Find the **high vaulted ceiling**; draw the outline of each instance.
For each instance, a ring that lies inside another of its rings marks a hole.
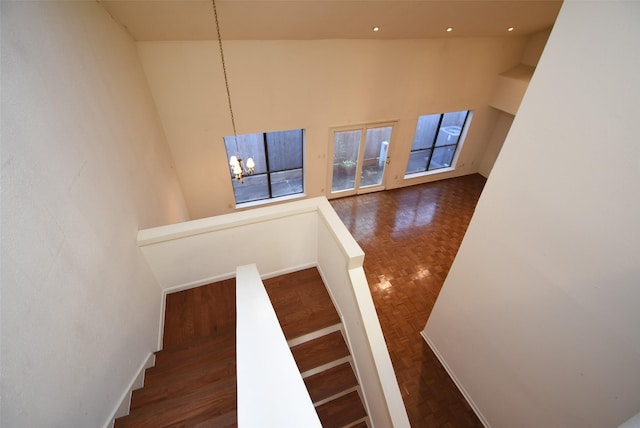
[[[557,0],[508,0],[500,1],[478,0],[466,1],[392,0],[216,0],[222,39],[263,40],[365,39],[383,39],[527,35],[552,27],[562,3]],[[137,41],[184,40],[210,40],[216,37],[212,0],[98,0],[114,19],[124,26]],[[375,26],[381,27],[377,33],[371,29]],[[453,27],[453,31],[446,33],[446,27]],[[507,32],[507,27],[514,27],[515,31]]]

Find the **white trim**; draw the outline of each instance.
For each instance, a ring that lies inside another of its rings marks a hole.
[[[367,425],[368,426],[372,426],[372,425],[368,416],[366,416],[362,418],[352,422],[344,426],[343,428],[349,428],[361,423],[361,422],[365,422]]]
[[[351,354],[332,361],[308,370],[301,373],[302,378],[305,379],[308,377],[318,374],[322,372],[346,363],[349,363],[353,369],[354,363]]]
[[[164,326],[166,307],[166,292],[164,289],[161,294],[160,311],[159,327],[158,338],[157,350],[159,351],[163,349],[163,342]]]
[[[459,381],[452,370],[437,349],[437,347],[433,344],[424,331],[421,331],[420,334],[430,348],[434,353],[453,381],[478,418],[485,427],[490,428],[490,425],[461,383]]]
[[[264,274],[261,274],[261,279],[267,279],[276,277],[288,274],[315,267],[317,267],[317,263],[315,262],[305,263],[293,267],[289,267],[285,269],[282,269]]]
[[[342,323],[340,322],[328,327],[323,328],[307,334],[302,335],[292,339],[288,340],[289,347],[297,346],[301,344],[321,337],[337,331],[341,331]]]
[[[166,309],[166,298],[168,294],[174,293],[214,283],[230,279],[235,277],[235,272],[231,272],[231,273],[219,275],[194,281],[176,286],[170,287],[162,291],[161,302],[161,307],[159,325],[158,343],[157,347],[158,351],[163,349],[163,342],[164,324]],[[309,263],[268,273],[262,276],[262,279],[266,279],[318,266],[316,263]]]
[[[265,222],[271,220],[317,211],[317,206],[326,198],[320,197],[303,199],[290,203],[284,211],[281,203],[262,207],[258,210],[251,210],[239,211],[234,213],[199,219],[186,222],[157,227],[138,231],[137,242],[138,246],[142,247],[185,237],[198,235],[220,230],[230,229],[230,228]]]
[[[141,388],[144,384],[144,375],[146,369],[155,365],[155,353],[150,353],[146,360],[140,366],[135,376],[134,376],[125,392],[120,399],[119,404],[114,410],[111,416],[103,428],[110,428],[114,426],[116,417],[117,418],[128,415],[130,410],[131,397],[133,390]]]
[[[325,196],[329,199],[333,199],[360,194],[370,193],[385,190],[389,181],[388,164],[385,164],[383,171],[383,178],[380,184],[365,187],[361,187],[360,183],[363,166],[364,156],[367,134],[367,130],[374,128],[391,127],[391,137],[389,141],[389,148],[396,131],[398,120],[381,121],[330,127],[329,130],[329,141],[327,155],[329,160],[327,163],[328,166]],[[346,132],[350,131],[361,131],[358,153],[356,165],[355,180],[353,189],[346,189],[335,191],[332,190],[333,180],[333,164],[332,160],[334,156],[335,146],[335,134],[339,132]],[[390,154],[388,150],[387,157],[390,161]]]
[[[346,395],[359,389],[359,385],[355,385],[357,386],[354,386],[339,392],[339,393],[333,395],[321,400],[314,402],[314,407],[318,407],[329,402]],[[362,398],[361,401],[363,401]]]
[[[231,273],[223,274],[201,279],[178,285],[170,287],[162,291],[166,294],[170,294],[186,290],[191,289],[210,284],[230,279],[235,277],[235,275],[232,271]]]
[[[446,167],[433,170],[425,171],[418,172],[414,173],[405,174],[403,178],[405,180],[440,174],[448,172],[456,171],[456,167],[452,166],[450,167]]]
[[[289,202],[294,200],[307,198],[307,194],[305,192],[301,193],[297,193],[289,195],[282,196],[274,198],[270,198],[253,201],[238,203],[235,205],[235,209],[239,210],[258,207],[262,207],[271,204],[275,204],[279,202]]]
[[[382,120],[370,122],[360,122],[352,124],[342,125],[336,125],[328,127],[331,130],[336,130],[340,131],[349,130],[356,128],[373,127],[380,127],[384,126],[388,124],[397,124],[400,119],[394,118],[395,119]]]
[[[403,176],[403,180],[398,185],[391,187],[387,187],[387,190],[391,190],[411,186],[439,181],[474,174],[478,172],[461,167],[449,167],[431,171],[427,173],[417,173]]]

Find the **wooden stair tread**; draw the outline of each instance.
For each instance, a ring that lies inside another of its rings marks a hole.
[[[223,414],[212,417],[207,416],[190,418],[188,421],[170,425],[166,428],[184,428],[188,427],[193,428],[237,428],[238,426],[237,413],[235,409],[234,410]]]
[[[205,353],[215,352],[222,349],[235,347],[236,338],[235,337],[235,331],[231,331],[192,341],[173,348],[160,350],[155,353],[155,366],[168,366],[176,362],[180,362],[190,358],[199,356]]]
[[[176,379],[186,375],[191,372],[202,372],[217,366],[227,366],[235,363],[235,357],[236,353],[235,348],[227,348],[214,353],[208,353],[184,360],[183,362],[176,363],[166,367],[160,366],[151,367],[145,371],[145,385],[154,386],[160,384],[167,384],[172,382]]]
[[[235,325],[230,324],[231,319],[235,320],[235,282],[224,281],[219,289],[216,284],[167,296],[167,314],[165,318],[165,349],[156,352],[156,366],[146,370],[144,388],[133,391],[130,415],[117,419],[116,427],[231,428],[237,428],[236,340]],[[265,281],[265,286],[287,339],[307,340],[303,336],[309,334],[321,334],[319,330],[337,325],[341,322],[317,269],[311,268]],[[305,383],[314,402],[328,399],[357,386],[357,379],[349,363],[344,363],[349,351],[341,332],[335,331],[291,348],[301,373],[334,362],[343,363],[307,377]],[[342,426],[361,420],[367,414],[358,394],[355,390],[315,408],[324,427]],[[216,300],[222,305],[216,308]]]
[[[342,323],[317,268],[311,268],[264,281],[265,287],[287,340],[297,339],[294,343],[306,340],[302,336],[315,334],[326,328]],[[329,368],[317,374],[315,369],[305,380],[305,384],[314,403],[325,400],[351,389],[358,385],[357,379],[349,363],[342,360],[351,355],[340,331],[335,331],[312,340],[304,342],[290,348],[300,371],[304,373],[328,364]],[[347,410],[348,422],[354,422],[367,415],[356,391],[355,396],[350,393],[324,404],[320,406],[325,415],[332,416],[334,407],[347,400],[347,406],[354,407],[358,417],[351,419]],[[327,424],[323,422],[324,427],[343,426],[331,423]],[[348,400],[354,398],[358,401],[355,407]],[[330,363],[342,363],[335,367],[330,367]],[[339,409],[336,411],[346,413]]]
[[[316,410],[323,427],[342,427],[367,416],[365,409],[358,393],[355,391],[317,407]]]
[[[350,426],[349,428],[368,428],[368,426],[366,422],[364,421],[361,422],[355,425]]]
[[[358,382],[349,362],[340,365],[321,372],[312,376],[307,377],[304,381],[310,396],[314,403],[326,399],[358,385]]]
[[[129,415],[116,420],[116,428],[133,426],[138,427],[156,427],[182,423],[192,418],[205,418],[223,415],[236,409],[236,380],[233,378],[211,384],[195,392],[159,401],[132,411]]]
[[[223,331],[235,329],[236,306],[235,295],[235,279],[230,279],[205,285],[182,291],[166,294],[165,319],[163,339],[163,348],[166,349]]]
[[[133,391],[132,395],[130,408],[132,410],[163,400],[179,395],[192,393],[211,384],[228,379],[235,379],[236,375],[236,368],[235,361],[232,360],[226,364],[216,364],[202,368],[201,370],[193,370],[174,377],[173,380],[162,379],[154,384],[149,383],[142,388]]]
[[[264,284],[284,333],[288,340],[294,338],[340,323],[340,319],[317,268],[311,268],[265,280]]]
[[[304,372],[339,359],[350,355],[343,337],[340,331],[337,331],[318,338],[301,344],[291,348],[292,353],[300,371]]]

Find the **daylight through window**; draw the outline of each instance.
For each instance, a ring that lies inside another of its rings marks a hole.
[[[469,111],[463,111],[429,115],[419,117],[409,159],[406,170],[406,174],[410,174],[450,167],[457,149],[459,142]]]
[[[233,174],[230,170],[230,176],[233,186],[236,204],[281,197],[296,194],[303,193],[303,151],[304,129],[290,130],[241,135],[237,135],[238,150],[233,136],[224,137],[227,158],[240,155],[243,159],[252,157],[255,163],[255,171],[253,175],[245,175],[243,183],[235,179]]]

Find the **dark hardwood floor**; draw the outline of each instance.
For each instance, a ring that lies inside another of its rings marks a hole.
[[[115,420],[115,428],[136,427],[211,427],[230,428],[237,427],[235,315],[235,279],[220,282],[167,295],[163,344],[163,350],[156,352],[155,366],[145,370],[144,388],[133,390],[129,414]]]
[[[332,200],[331,204],[365,253],[364,268],[412,427],[483,427],[478,419],[433,353],[420,336],[462,240],[485,182],[482,176],[477,174],[405,188]]]

